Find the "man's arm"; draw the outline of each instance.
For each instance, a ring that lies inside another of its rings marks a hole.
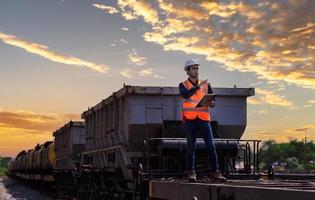
[[[180,83],[179,86],[180,95],[184,98],[187,99],[191,97],[199,88],[199,86],[198,85],[194,86],[190,89],[188,89],[182,84],[184,83]]]
[[[208,85],[208,94],[212,94],[213,92],[212,88],[209,82]]]
[[[208,94],[213,94],[213,91],[211,86],[209,82],[208,84]],[[215,101],[215,98],[212,100]]]

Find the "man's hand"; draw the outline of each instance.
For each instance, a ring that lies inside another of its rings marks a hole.
[[[207,80],[203,80],[200,84],[197,85],[200,87],[202,87],[206,82],[207,84],[208,79],[205,79]]]
[[[208,101],[204,104],[208,107],[212,107],[210,108],[215,107],[215,101]]]
[[[213,107],[215,107],[215,101],[211,101],[210,105],[211,109]]]

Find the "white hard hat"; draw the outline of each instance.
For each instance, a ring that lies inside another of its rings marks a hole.
[[[194,65],[198,65],[200,64],[195,61],[196,60],[190,59],[188,59],[185,63],[185,68],[183,69],[187,70],[188,67]]]

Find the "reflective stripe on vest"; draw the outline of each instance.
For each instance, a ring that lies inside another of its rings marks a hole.
[[[209,112],[209,110],[208,109],[200,108],[183,108],[182,111],[192,111],[205,112]]]
[[[202,99],[204,95],[208,93],[208,83],[204,83],[206,84],[201,85],[199,89],[196,91],[194,95],[187,99],[183,99],[182,112],[182,117],[184,121],[185,119],[192,120],[197,118],[197,117],[201,119],[206,121],[210,121],[212,119],[211,118],[208,107],[200,107],[196,108],[197,103]],[[181,83],[185,86],[185,88],[189,90],[193,87],[193,84],[188,80],[186,80]],[[199,80],[198,83],[199,84],[203,81]]]
[[[184,102],[190,102],[197,103],[200,102],[192,99],[184,99],[183,103]]]

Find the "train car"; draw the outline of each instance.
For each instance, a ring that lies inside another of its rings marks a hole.
[[[31,149],[30,151],[29,149],[26,155],[26,171],[30,174],[32,173],[33,169],[33,154],[35,150],[36,149]]]
[[[41,155],[43,148],[43,146],[38,144],[35,148],[33,163],[33,169],[34,173],[36,173],[40,172],[41,166]]]
[[[22,172],[24,172],[26,167],[26,152],[24,151],[22,151],[21,160],[19,171]]]
[[[181,112],[182,98],[180,97],[178,87],[155,87],[129,86],[125,85],[124,87],[81,114],[86,123],[86,150],[82,153],[84,164],[92,167],[90,175],[94,177],[95,185],[101,185],[101,183],[106,183],[110,186],[116,186],[114,189],[103,186],[100,187],[108,189],[100,193],[114,193],[109,191],[119,188],[114,195],[123,196],[127,196],[134,195],[136,186],[134,181],[138,179],[139,166],[146,166],[146,171],[150,168],[160,170],[163,163],[163,170],[176,169],[184,170],[183,164],[168,166],[164,162],[170,162],[178,157],[184,160],[182,152],[177,152],[176,155],[170,156],[163,154],[160,155],[153,151],[162,148],[163,152],[170,151],[169,147],[177,150],[185,146],[185,131],[181,119]],[[221,140],[216,142],[218,147],[231,148],[238,152],[239,145],[238,142],[245,130],[247,119],[247,97],[253,96],[255,91],[254,88],[213,88],[213,92],[217,94],[216,101],[216,107],[210,110],[213,120],[212,124],[217,137],[219,137],[232,140]],[[229,150],[227,154],[219,156],[223,158],[232,156],[232,151],[229,156]],[[144,155],[145,147],[150,150]],[[206,148],[200,145],[200,149]],[[99,191],[97,187],[93,191]],[[151,152],[150,157],[146,156]]]
[[[9,167],[9,171],[14,172],[20,172],[24,170],[25,170],[25,158],[26,152],[24,151],[20,151],[22,152],[19,152],[15,159],[10,162]]]
[[[85,150],[85,123],[78,121],[71,121],[62,127],[57,130],[53,133],[55,145],[56,165],[54,172],[54,176],[56,183],[56,189],[58,193],[63,195],[64,199],[65,195],[70,196],[74,196],[77,191],[79,187],[78,183],[79,183],[77,174],[80,167],[81,152]]]
[[[53,170],[55,167],[55,159],[54,144],[51,140],[42,145],[36,145],[34,149],[29,150],[20,152],[15,159],[11,162],[10,167],[10,171],[9,169],[8,175],[25,181],[37,183],[54,183],[54,179]]]
[[[181,112],[182,100],[177,87],[155,87],[133,86],[124,85],[121,89],[81,114],[85,122],[69,122],[54,132],[54,142],[49,141],[30,150],[20,152],[10,164],[9,169],[9,175],[30,183],[34,183],[41,187],[45,184],[54,189],[59,199],[129,199],[135,200],[154,199],[245,199],[258,200],[276,196],[281,200],[300,197],[304,199],[312,199],[315,192],[313,182],[298,181],[297,179],[315,179],[315,176],[283,175],[276,174],[271,170],[264,182],[258,168],[259,162],[259,140],[245,140],[241,139],[246,127],[247,119],[247,98],[255,94],[254,88],[213,88],[216,98],[216,106],[210,110],[212,117],[211,125],[221,170],[228,179],[226,183],[214,183],[207,179],[209,160],[205,145],[201,138],[197,138],[196,145],[196,169],[198,173],[200,182],[191,184],[184,179],[186,166],[185,159],[186,146],[185,129],[181,119]],[[271,180],[282,178],[294,180],[288,181]]]
[[[72,170],[76,168],[78,164],[80,156],[79,156],[82,151],[85,150],[85,124],[86,123],[77,121],[78,122],[72,121],[70,121],[70,122],[64,125],[64,126],[57,130],[53,133],[55,144],[56,165],[56,169],[59,170]]]
[[[47,172],[47,174],[52,174],[53,169],[54,169],[56,164],[55,157],[55,146],[53,141],[49,141],[45,143],[44,142],[43,147],[44,147],[41,153],[41,172]]]
[[[80,164],[80,154],[85,148],[85,126],[84,122],[73,122],[71,121],[53,133],[55,139],[55,143],[52,141],[48,141],[41,145],[36,145],[34,149],[31,149],[26,152],[24,151],[20,152],[10,165],[8,175],[35,185],[48,186],[56,189],[60,188],[70,190],[73,185],[77,178],[74,174],[77,170]],[[55,184],[58,183],[59,187]]]

